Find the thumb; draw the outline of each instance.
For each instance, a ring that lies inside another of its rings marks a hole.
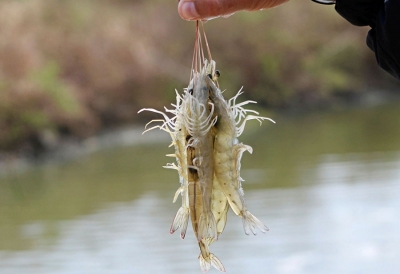
[[[178,7],[178,12],[181,17],[186,20],[198,20],[211,19],[216,17],[229,15],[234,13],[240,10],[257,10],[271,8],[281,4],[289,0],[180,0]]]

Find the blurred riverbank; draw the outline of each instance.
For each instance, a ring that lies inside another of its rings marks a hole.
[[[134,124],[116,128],[107,129],[93,136],[86,138],[74,138],[74,137],[44,140],[42,149],[37,152],[30,150],[20,152],[16,151],[4,152],[0,153],[0,178],[5,175],[10,174],[21,173],[38,166],[59,164],[80,159],[101,151],[117,149],[121,147],[126,147],[146,145],[157,145],[161,143],[166,145],[170,143],[170,139],[169,135],[162,131],[156,130],[150,131],[143,135],[144,128],[144,124]],[[358,96],[353,96],[351,99],[338,97],[322,105],[304,105],[300,107],[293,107],[282,110],[269,111],[261,110],[263,115],[272,118],[278,122],[277,127],[282,126],[282,122],[305,118],[311,115],[320,115],[324,116],[336,113],[343,113],[355,111],[358,109],[367,111],[371,108],[393,108],[393,105],[400,104],[400,93],[396,93],[389,91],[370,91]],[[254,131],[258,125],[252,125],[248,124],[247,128],[253,128],[249,131]],[[264,123],[261,127],[265,127]]]

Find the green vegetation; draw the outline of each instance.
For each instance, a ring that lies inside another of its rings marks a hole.
[[[176,3],[168,1],[112,0],[90,1],[66,0],[62,1],[46,0],[8,0],[0,2],[0,146],[0,150],[14,150],[36,142],[41,143],[44,132],[49,132],[54,136],[68,135],[80,138],[90,136],[102,129],[127,123],[148,121],[150,114],[137,115],[137,111],[143,107],[160,108],[173,102],[175,88],[180,90],[188,84],[194,40],[194,23],[181,20],[176,11]],[[247,97],[258,101],[261,106],[271,108],[284,107],[311,101],[317,104],[330,99],[333,94],[357,92],[376,86],[387,88],[395,83],[377,67],[373,54],[365,45],[366,28],[353,27],[337,15],[333,8],[306,2],[292,1],[284,6],[268,11],[254,13],[242,12],[227,19],[214,20],[205,24],[207,34],[213,56],[222,73],[221,84],[229,96],[243,86]]]

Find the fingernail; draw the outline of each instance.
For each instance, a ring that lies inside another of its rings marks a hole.
[[[180,9],[180,13],[181,17],[187,20],[189,20],[199,18],[199,14],[198,14],[194,4],[193,2],[184,2],[183,4],[182,2]]]

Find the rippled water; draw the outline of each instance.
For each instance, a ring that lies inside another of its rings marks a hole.
[[[240,219],[230,213],[226,229],[218,241],[211,246],[211,251],[220,258],[229,273],[399,273],[400,263],[400,105],[388,106],[287,118],[273,117],[278,124],[249,127],[250,132],[242,140],[254,147],[254,155],[244,155],[242,176],[246,179],[244,186],[248,206],[251,212],[266,223],[270,229],[268,233],[255,236],[245,236]],[[5,177],[0,182],[0,273],[66,273],[201,273],[197,258],[199,251],[191,227],[185,240],[169,233],[170,224],[179,205],[170,203],[178,185],[176,173],[160,168],[168,159],[164,155],[171,152],[165,140],[163,144],[132,146],[98,152],[73,162],[43,166],[30,171]]]

